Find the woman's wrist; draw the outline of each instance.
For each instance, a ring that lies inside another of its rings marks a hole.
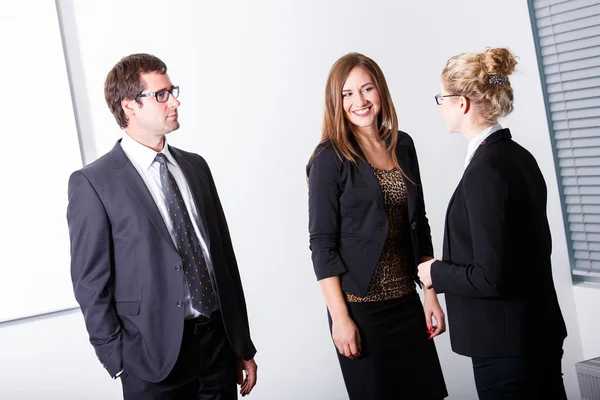
[[[436,300],[437,300],[437,294],[432,286],[431,288],[423,288],[425,297],[425,300],[431,299],[432,298]]]

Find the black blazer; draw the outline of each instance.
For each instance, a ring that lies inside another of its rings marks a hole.
[[[339,157],[329,141],[320,144],[316,149],[306,169],[309,183],[309,222],[310,244],[314,268],[318,281],[339,274],[343,290],[362,297],[366,294],[386,239],[388,231],[388,224],[380,185],[365,157],[352,135],[353,146],[361,157],[356,163]],[[407,188],[409,217],[413,250],[413,277],[417,283],[416,262],[422,256],[433,256],[430,228],[426,216],[417,157],[413,141],[408,134],[400,131],[396,151],[397,157],[402,170],[410,179],[403,178]]]
[[[534,345],[546,342],[561,343],[566,336],[566,329],[553,283],[551,264],[551,237],[546,212],[547,189],[539,167],[531,154],[512,140],[509,129],[502,129],[484,140],[476,151],[450,201],[446,217],[442,261],[433,262],[431,270],[433,286],[437,293],[445,293],[452,348],[457,353],[473,357],[498,357],[521,356],[534,349]]]
[[[184,322],[182,261],[153,199],[138,172],[117,143],[109,153],[71,175],[68,188],[69,201],[67,214],[71,243],[71,272],[75,296],[82,310],[90,340],[100,361],[112,376],[122,369],[134,376],[152,382],[162,381],[172,369],[180,351]],[[256,351],[250,337],[246,305],[237,265],[226,221],[211,173],[205,160],[199,155],[183,151],[170,146],[170,151],[180,166],[188,182],[206,234],[207,244],[211,254],[223,321],[231,346],[238,355],[246,359],[252,358]]]

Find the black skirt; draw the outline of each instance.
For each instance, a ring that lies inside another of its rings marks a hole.
[[[438,400],[444,398],[448,395],[437,353],[433,340],[429,340],[422,303],[417,293],[413,292],[397,299],[375,302],[366,302],[348,303],[349,313],[360,333],[362,350],[360,359],[350,360],[336,351],[350,400],[386,400],[401,399]],[[329,322],[331,330],[331,316]]]

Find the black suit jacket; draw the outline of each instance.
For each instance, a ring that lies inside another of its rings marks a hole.
[[[309,222],[310,244],[314,268],[318,281],[339,274],[343,290],[362,297],[366,294],[386,239],[388,231],[388,224],[380,185],[358,144],[351,135],[354,147],[361,157],[356,163],[339,157],[328,140],[317,147],[312,158],[307,167],[307,173],[309,185]],[[411,180],[404,178],[408,196],[408,210],[413,248],[413,277],[417,283],[416,262],[422,256],[433,256],[430,229],[426,215],[419,169],[414,143],[408,134],[400,131],[396,151],[397,158],[403,171]]]
[[[182,261],[151,195],[142,179],[123,151],[119,141],[110,152],[70,176],[68,191],[69,200],[67,214],[71,243],[71,273],[75,296],[82,310],[91,342],[101,362],[112,376],[122,369],[132,375],[147,381],[156,382],[163,380],[173,368],[181,346],[184,318],[183,302],[184,297]],[[206,237],[212,258],[222,317],[229,341],[237,354],[246,359],[252,358],[256,351],[250,338],[246,306],[238,269],[226,221],[209,167],[201,156],[170,147],[170,151],[180,166],[190,186],[199,215],[206,230]]]
[[[547,189],[539,167],[531,154],[512,140],[508,128],[491,134],[477,149],[449,203],[446,218],[442,261],[432,263],[431,274],[434,288],[437,293],[445,293],[452,348],[459,354],[475,357],[498,357],[521,356],[534,349],[537,344],[546,342],[561,343],[567,333],[554,287],[551,266],[551,237],[546,212]]]

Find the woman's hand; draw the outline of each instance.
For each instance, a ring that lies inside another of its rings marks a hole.
[[[435,259],[429,259],[426,261],[422,261],[418,266],[418,275],[420,280],[424,287],[424,289],[428,289],[432,287],[431,268],[432,263],[436,261]]]
[[[424,311],[429,335],[430,335],[429,340],[445,332],[446,330],[445,315],[440,305],[434,289],[425,289]],[[433,324],[433,319],[435,319],[436,325]]]
[[[339,353],[351,359],[355,359],[361,356],[361,342],[359,333],[356,325],[349,314],[348,309],[343,293],[339,276],[333,276],[319,281],[319,282],[325,298],[332,321],[332,338]]]
[[[359,332],[353,320],[348,315],[337,319],[332,320],[332,338],[340,354],[341,354],[351,359],[358,359],[361,355],[361,341]]]

